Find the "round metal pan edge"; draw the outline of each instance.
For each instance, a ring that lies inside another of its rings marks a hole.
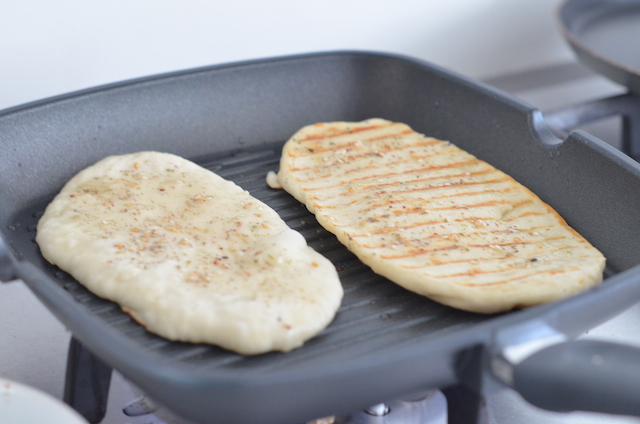
[[[568,0],[561,5],[558,11],[558,19],[562,33],[572,48],[583,62],[598,72],[627,87],[637,95],[640,95],[640,54],[637,48],[637,41],[640,37],[640,1],[634,0],[616,0],[610,1],[588,0]]]

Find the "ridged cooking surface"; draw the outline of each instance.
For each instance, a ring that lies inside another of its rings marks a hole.
[[[246,357],[207,345],[172,342],[149,333],[119,309],[119,305],[94,296],[67,274],[48,264],[42,258],[34,241],[36,224],[50,198],[34,208],[24,212],[12,227],[16,237],[12,244],[27,248],[16,248],[24,258],[40,266],[92,314],[96,315],[147,349],[162,354],[165,359],[203,371],[210,371],[222,368],[247,368],[260,372],[330,363],[357,357],[365,353],[412,344],[490,318],[486,316],[453,310],[407,291],[372,272],[338,242],[335,237],[318,225],[313,216],[305,207],[284,191],[271,189],[266,184],[266,172],[278,170],[282,143],[274,143],[261,148],[219,156],[214,160],[196,161],[201,165],[238,184],[276,210],[289,226],[301,232],[311,246],[331,260],[338,270],[345,292],[344,300],[333,323],[317,337],[309,341],[301,348],[286,354],[275,353]]]

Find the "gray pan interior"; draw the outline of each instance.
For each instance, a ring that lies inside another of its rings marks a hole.
[[[640,50],[637,45],[640,40],[640,0],[568,0],[560,7],[559,16],[561,26],[565,37],[583,62],[599,72],[617,82],[626,86],[635,94],[640,95]]]
[[[640,260],[640,175],[638,164],[596,138],[578,131],[562,142],[550,133],[537,110],[502,93],[429,64],[397,56],[357,52],[338,52],[279,58],[191,70],[100,87],[0,112],[0,229],[13,270],[82,343],[154,397],[184,416],[204,423],[253,422],[286,424],[350,411],[427,388],[442,387],[457,383],[454,365],[456,353],[476,345],[491,345],[495,330],[538,319],[574,336],[608,319],[640,299],[638,264]],[[291,226],[299,230],[313,247],[331,259],[338,268],[346,294],[335,321],[316,338],[292,353],[245,357],[210,346],[170,342],[146,332],[115,305],[92,295],[66,274],[45,262],[33,241],[35,225],[46,204],[74,173],[106,156],[144,150],[166,151],[189,158],[236,182],[276,209]],[[265,185],[266,171],[277,170],[282,143],[301,126],[320,121],[358,120],[377,116],[407,123],[420,132],[451,141],[515,177],[558,210],[569,222],[608,257],[607,278],[601,287],[568,300],[501,315],[487,316],[453,310],[408,292],[373,274],[316,224],[312,216],[285,192],[272,190]]]

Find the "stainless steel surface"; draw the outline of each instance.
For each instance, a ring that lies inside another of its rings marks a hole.
[[[28,384],[61,398],[63,389],[67,349],[70,333],[50,314],[21,282],[0,284],[0,321],[2,325],[0,335],[0,377],[5,377]],[[488,83],[509,92],[538,107],[543,111],[624,92],[621,87],[574,64],[571,64],[492,79]],[[543,411],[529,405],[514,392],[496,385],[491,390],[487,400],[491,424],[516,423],[587,424],[595,423],[622,424],[640,423],[638,418],[618,417],[589,413],[572,413],[562,414]],[[161,409],[154,413],[135,417],[125,415],[123,409],[141,396],[137,389],[128,384],[119,374],[115,373],[112,381],[108,411],[102,424],[154,424],[184,422],[169,412]],[[609,322],[594,329],[581,337],[613,340],[640,346],[640,305],[636,305]],[[618,148],[620,139],[619,120],[612,118],[584,127],[588,131]]]
[[[365,408],[365,413],[372,416],[379,417],[387,415],[390,411],[390,409],[386,404],[382,403],[373,406],[366,409]]]
[[[126,406],[123,409],[124,414],[128,416],[133,417],[150,414],[158,410],[158,406],[150,399],[146,395],[142,395]]]
[[[566,335],[549,326],[545,322],[533,321],[505,329],[499,332],[496,336],[496,344],[498,351],[492,355],[490,367],[493,374],[497,379],[509,386],[513,386],[513,367],[518,364],[531,355],[541,350],[554,344],[561,343],[568,339]]]
[[[447,424],[447,407],[446,400],[442,392],[437,390],[425,394],[418,399],[410,400],[400,400],[392,401],[387,404],[379,404],[372,407],[363,412],[358,412],[344,419],[337,419],[336,422],[340,424],[408,424],[412,423],[423,424]]]
[[[580,412],[560,413],[545,411],[530,405],[512,390],[500,387],[494,389],[488,398],[488,408],[492,424],[506,424],[510,423],[533,424],[541,423],[550,424],[640,424],[640,418]],[[640,305],[636,305],[610,321],[580,336],[585,339],[589,338],[614,341],[640,346]]]

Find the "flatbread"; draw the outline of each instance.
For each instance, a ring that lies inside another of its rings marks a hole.
[[[450,143],[416,133],[409,126],[380,119],[371,119],[361,122],[343,122],[321,123],[301,128],[284,146],[278,176],[279,184],[314,213],[320,223],[377,273],[410,290],[452,307],[474,312],[491,313],[560,299],[588,289],[602,282],[605,257],[575,231],[550,207],[529,190],[507,175]]]
[[[341,302],[343,291],[335,268],[328,260],[308,246],[301,235],[288,227],[275,211],[235,184],[178,156],[155,152],[142,152],[128,155],[109,157],[82,171],[68,182],[47,208],[38,224],[36,240],[45,259],[69,273],[96,295],[116,302],[150,331],[172,340],[210,343],[244,354],[255,354],[270,351],[290,351],[321,331],[331,322]]]

